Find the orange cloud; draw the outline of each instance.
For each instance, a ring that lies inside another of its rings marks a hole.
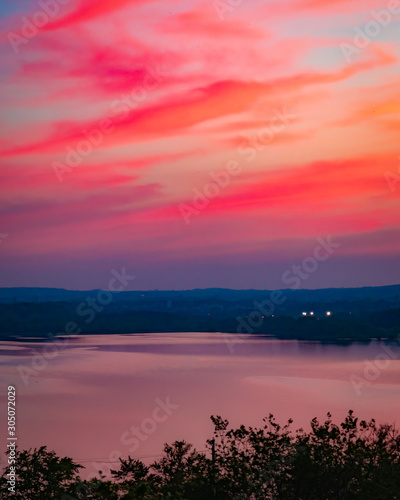
[[[343,81],[362,72],[393,63],[397,60],[392,54],[378,49],[374,49],[375,57],[369,60],[355,63],[335,72],[326,72],[304,73],[267,82],[249,81],[220,81],[168,99],[164,102],[148,106],[132,113],[127,105],[117,101],[112,105],[112,112],[109,116],[115,130],[100,147],[122,144],[128,142],[132,143],[147,136],[153,137],[160,136],[164,137],[190,128],[205,121],[238,113],[251,109],[262,98],[278,99],[283,100],[288,93],[300,92],[311,86],[332,84]],[[82,129],[91,130],[99,127],[99,121],[76,123],[61,122],[54,125],[55,132],[46,139],[40,142],[0,152],[1,157],[53,152],[84,139]]]

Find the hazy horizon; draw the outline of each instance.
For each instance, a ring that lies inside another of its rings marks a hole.
[[[277,288],[273,289],[265,288],[235,288],[215,287],[193,288],[172,289],[162,288],[142,289],[130,288],[128,287],[122,291],[116,293],[131,292],[182,292],[214,290],[243,291],[289,291],[294,289],[288,288]],[[0,290],[15,289],[24,289],[57,290],[71,292],[87,292],[100,290],[104,290],[106,289],[98,288],[77,289],[58,287],[51,287],[19,286],[17,287],[13,286],[7,287],[1,286]],[[337,287],[310,288],[302,287],[295,290],[302,291],[334,290],[347,289],[378,288],[393,287],[400,286],[400,282],[387,285],[371,285],[359,286]]]

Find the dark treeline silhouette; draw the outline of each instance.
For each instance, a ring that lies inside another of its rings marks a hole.
[[[308,433],[301,429],[295,432],[291,430],[291,420],[284,426],[279,425],[271,414],[260,429],[242,426],[237,429],[229,429],[229,422],[219,417],[211,417],[215,428],[213,438],[207,441],[207,452],[199,452],[184,441],[177,441],[170,445],[165,445],[162,458],[149,465],[130,457],[120,460],[119,468],[112,471],[112,481],[99,474],[99,478],[86,481],[78,477],[81,466],[69,458],[60,458],[45,448],[16,452],[15,493],[8,491],[10,468],[5,469],[0,481],[1,499],[42,500],[52,499],[69,500],[92,499],[117,500],[154,500],[159,499],[182,500],[259,500],[400,500],[400,434],[393,425],[377,425],[374,420],[361,422],[351,411],[340,425],[333,424],[330,413],[322,424],[316,419],[311,420],[311,429]]]
[[[227,312],[207,308],[202,312],[188,308],[172,312],[123,309],[134,306],[118,303],[104,311],[85,318],[76,314],[79,305],[72,303],[17,303],[15,304],[0,304],[0,338],[8,339],[18,335],[47,338],[48,331],[55,335],[66,335],[66,326],[74,322],[76,326],[71,334],[105,334],[167,332],[217,332],[268,335],[284,339],[314,340],[335,342],[356,341],[368,341],[376,338],[398,341],[400,332],[400,308],[377,311],[370,311],[359,315],[337,312],[328,318],[323,310],[319,315],[303,317],[300,312],[297,316],[278,315],[276,311],[274,315],[266,315],[261,318],[253,315],[255,310],[245,311],[242,316],[224,316]],[[315,304],[311,304],[307,310],[318,311]]]

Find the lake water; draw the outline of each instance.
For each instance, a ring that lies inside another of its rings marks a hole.
[[[238,343],[235,335],[191,333],[156,334],[69,337],[65,345],[39,342],[0,342],[1,379],[2,447],[6,448],[6,391],[9,384],[17,387],[17,435],[20,448],[47,446],[59,454],[73,457],[87,468],[82,477],[94,474],[99,469],[106,471],[118,456],[126,457],[130,454],[147,462],[160,455],[163,443],[183,439],[193,443],[202,451],[206,439],[211,437],[213,428],[209,416],[218,414],[229,420],[232,425],[261,425],[263,416],[273,413],[281,424],[292,416],[295,428],[306,427],[313,416],[324,418],[329,410],[337,423],[352,408],[360,418],[375,418],[380,422],[400,422],[400,361],[379,341],[367,345],[353,344],[348,346],[292,341],[282,341],[250,335]]]

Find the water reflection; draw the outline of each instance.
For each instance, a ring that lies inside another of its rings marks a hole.
[[[373,360],[383,352],[381,343],[340,345],[278,340],[250,336],[236,345],[232,355],[226,345],[231,338],[221,334],[178,333],[102,336],[82,336],[68,339],[67,345],[57,351],[44,368],[30,377],[26,386],[19,375],[20,366],[31,367],[33,357],[41,352],[46,343],[21,339],[13,342],[0,342],[2,405],[5,401],[4,389],[10,384],[17,385],[18,401],[18,434],[20,446],[24,448],[47,445],[58,453],[85,460],[88,470],[94,467],[89,459],[131,454],[138,456],[158,455],[164,442],[185,438],[201,448],[212,431],[210,414],[220,414],[236,425],[244,424],[259,425],[265,415],[271,412],[282,422],[293,416],[296,428],[305,427],[313,416],[323,417],[330,410],[335,419],[341,419],[350,408],[362,417],[393,422],[400,416],[400,362],[386,355],[387,366],[357,394],[351,381],[351,376],[363,377],[367,360]],[[167,398],[177,408],[155,426],[154,430],[135,440],[131,430],[146,425],[149,430],[153,429],[151,420],[159,401],[166,402]]]

